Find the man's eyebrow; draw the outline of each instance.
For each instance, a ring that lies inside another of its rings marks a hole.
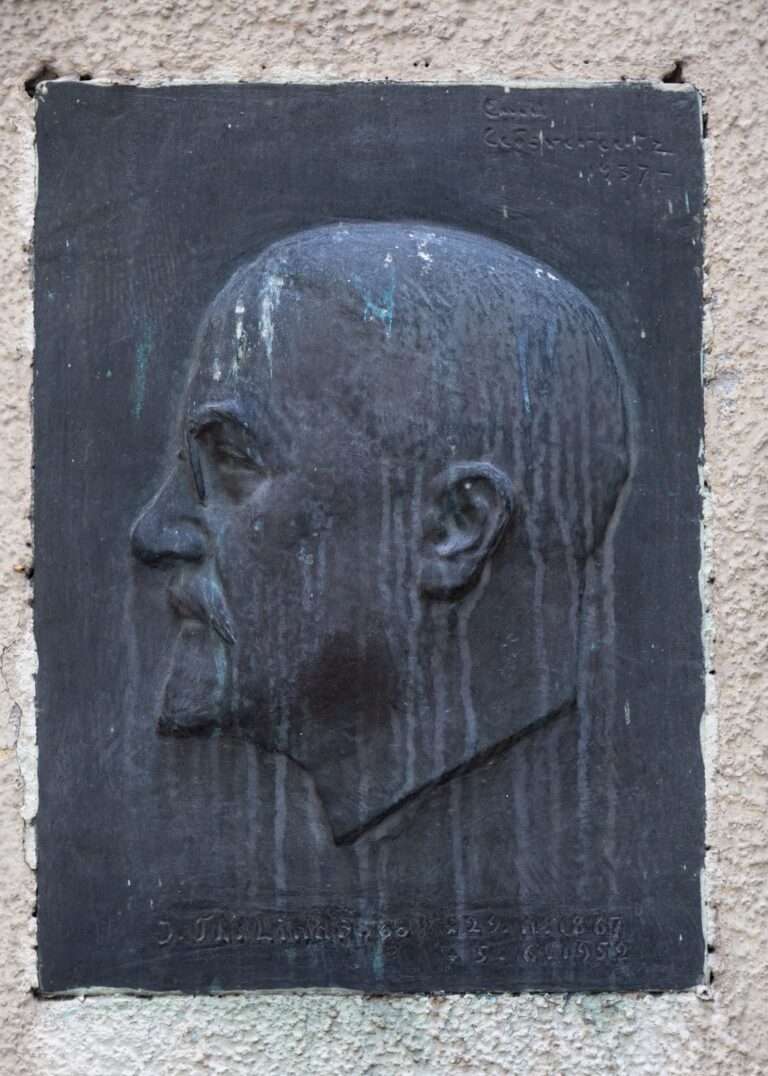
[[[255,436],[254,432],[244,415],[239,405],[234,402],[223,402],[225,403],[209,404],[203,405],[194,411],[188,421],[188,431],[192,436],[196,436],[203,430],[212,425],[220,423],[238,426],[252,436]]]

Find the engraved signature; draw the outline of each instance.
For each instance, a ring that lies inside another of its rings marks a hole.
[[[627,183],[641,185],[650,177],[659,178],[671,176],[671,160],[676,156],[674,151],[650,131],[638,129],[618,132],[599,125],[575,123],[571,124],[548,116],[539,101],[527,105],[487,97],[482,108],[486,122],[483,133],[483,142],[486,148],[495,153],[556,160],[571,156],[579,169],[578,177],[586,182]]]

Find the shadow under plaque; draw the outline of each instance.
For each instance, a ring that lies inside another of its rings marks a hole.
[[[35,587],[40,765],[39,971],[45,993],[101,987],[199,992],[328,985],[370,991],[629,990],[691,987],[704,976],[700,883],[704,827],[698,459],[702,427],[700,349],[703,181],[699,97],[687,87],[517,88],[403,85],[130,87],[48,83],[37,92],[38,197],[35,238]]]

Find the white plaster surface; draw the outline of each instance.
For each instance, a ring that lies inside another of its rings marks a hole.
[[[765,88],[768,17],[763,0],[342,0],[334,4],[305,0],[1,0],[0,9],[0,235],[3,286],[0,295],[0,1061],[1,1073],[26,1074],[348,1073],[693,1074],[759,1074],[768,1072],[768,815],[766,808],[768,645],[764,622],[768,601],[768,512],[766,395],[768,350],[765,310],[768,287],[768,150]],[[706,94],[709,170],[706,390],[707,580],[710,713],[704,736],[709,763],[707,888],[714,977],[711,990],[662,996],[480,997],[366,999],[355,996],[284,995],[210,998],[95,997],[45,1002],[34,997],[34,665],[30,599],[30,408],[32,329],[29,262],[34,194],[33,104],[22,86],[46,61],[59,73],[122,81],[400,79],[463,81],[658,79],[682,60],[685,78]]]

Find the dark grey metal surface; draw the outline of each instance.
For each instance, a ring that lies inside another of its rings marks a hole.
[[[703,854],[701,607],[698,596],[702,163],[697,95],[638,86],[568,89],[391,86],[126,88],[50,84],[38,104],[40,187],[36,221],[35,566],[41,796],[39,924],[41,985],[49,993],[93,986],[198,991],[329,985],[379,991],[680,988],[701,980],[703,962],[699,883]]]

